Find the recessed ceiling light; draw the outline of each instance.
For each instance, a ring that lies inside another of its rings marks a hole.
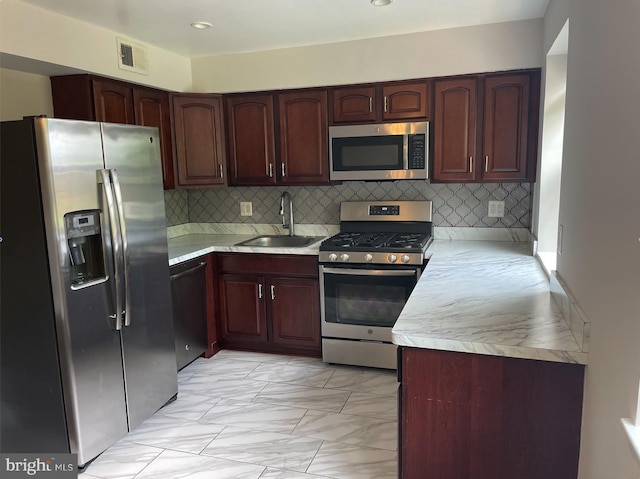
[[[196,29],[207,29],[212,27],[213,26],[211,23],[205,22],[194,22],[190,24],[192,25],[191,26]]]
[[[393,0],[370,0],[370,3],[374,6],[386,6],[392,3]]]

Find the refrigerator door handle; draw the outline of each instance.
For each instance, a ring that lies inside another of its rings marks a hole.
[[[112,258],[114,269],[115,293],[116,297],[115,314],[110,316],[116,320],[116,330],[121,330],[123,325],[122,308],[122,299],[120,263],[119,258],[121,254],[121,245],[119,233],[115,203],[111,182],[108,170],[103,169],[98,171],[99,175],[98,181],[102,183],[107,204],[107,210],[109,218],[112,250]]]
[[[120,235],[124,270],[124,303],[123,308],[124,326],[130,326],[131,322],[130,307],[131,303],[130,288],[130,265],[128,251],[128,244],[126,232],[126,227],[121,188],[116,169],[111,169],[110,171],[118,214]]]

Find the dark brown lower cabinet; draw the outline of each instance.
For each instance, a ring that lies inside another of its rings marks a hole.
[[[401,347],[398,373],[401,381],[399,400],[400,411],[399,464],[400,478],[405,479],[571,479],[577,478],[582,408],[584,366],[580,365],[423,349]]]
[[[317,256],[227,253],[218,255],[218,278],[220,305],[220,330],[222,347],[227,348],[321,356],[320,329],[320,309]]]

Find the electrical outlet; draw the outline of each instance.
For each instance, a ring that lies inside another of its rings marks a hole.
[[[252,216],[252,202],[240,202],[240,212],[241,216]]]
[[[505,205],[504,201],[488,201],[488,217],[504,217],[505,211]]]

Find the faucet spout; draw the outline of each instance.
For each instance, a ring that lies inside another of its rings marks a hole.
[[[289,229],[289,236],[295,236],[295,227],[293,211],[293,204],[291,195],[286,191],[282,193],[280,200],[280,206],[279,213],[282,217],[282,224],[284,229]],[[288,201],[289,224],[287,224],[285,220],[285,201]]]

